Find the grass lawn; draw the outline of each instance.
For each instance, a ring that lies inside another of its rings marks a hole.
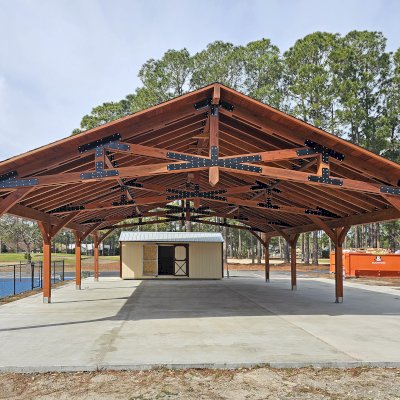
[[[21,261],[25,261],[24,253],[0,253],[0,263],[4,264],[7,263],[13,264],[14,263],[18,263]],[[75,264],[75,254],[56,253],[52,253],[51,257],[52,261],[64,259],[66,264]],[[110,262],[119,260],[119,255],[115,256],[100,256],[99,259],[102,262]],[[41,261],[43,257],[43,253],[35,253],[31,256],[33,261]],[[92,259],[94,256],[88,256],[82,255],[82,261]]]

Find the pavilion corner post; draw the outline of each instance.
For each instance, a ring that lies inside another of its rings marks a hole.
[[[291,258],[290,256],[291,264],[291,289],[293,290],[297,290],[297,262],[296,258],[297,258],[296,250],[296,246],[299,235],[295,234],[296,235],[290,235],[289,238],[289,242],[291,250]]]
[[[38,226],[42,234],[43,242],[43,277],[43,303],[51,303],[51,241],[52,237],[51,232],[51,225],[47,223],[42,222],[38,222]]]
[[[343,227],[334,229],[335,237],[335,242],[334,240],[335,248],[335,303],[342,303],[344,294],[343,283],[344,276],[343,271],[343,243],[345,239],[347,233],[350,227]]]
[[[76,232],[74,232],[75,238],[75,267],[76,285],[76,289],[79,290],[81,289],[81,247],[82,239],[80,235]]]
[[[270,264],[269,260],[270,256],[269,249],[270,240],[271,239],[267,238],[264,240],[265,266],[265,280],[266,282],[270,282]]]
[[[94,280],[97,281],[99,280],[99,238],[98,233],[97,231],[93,233],[94,245]]]

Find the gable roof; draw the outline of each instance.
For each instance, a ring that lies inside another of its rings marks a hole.
[[[141,232],[131,231],[124,231],[120,233],[119,242],[156,242],[179,243],[190,243],[194,242],[203,243],[221,243],[224,241],[221,233],[205,232],[156,232],[150,231],[146,232],[142,231]]]
[[[145,110],[0,162],[0,195],[3,199],[0,211],[47,222],[60,227],[64,217],[65,227],[81,231],[110,229],[126,218],[138,216],[175,219],[183,215],[214,224],[233,219],[252,229],[275,235],[281,230],[290,233],[319,229],[316,217],[333,227],[400,218],[400,198],[397,194],[400,177],[400,165],[377,155],[220,84],[216,83]],[[195,207],[202,206],[204,211],[196,214],[193,209],[165,209],[172,198],[188,198],[188,193],[182,192],[190,192]],[[218,144],[219,167],[201,166],[205,159],[209,160],[210,141]],[[95,146],[100,144],[108,155],[98,157],[105,166],[95,171]],[[108,142],[119,143],[129,147],[129,152],[116,147],[107,147]],[[215,111],[218,116],[217,129],[210,127],[211,116]],[[326,177],[332,180],[324,182],[320,168],[325,166],[329,169]],[[329,165],[321,163],[321,154],[324,150],[329,157]],[[189,160],[185,169],[176,170],[171,164],[183,164],[185,160]],[[211,169],[217,183],[212,187],[208,181]],[[250,161],[235,159],[238,155],[251,157]],[[219,132],[211,138],[210,131]],[[139,220],[138,225],[150,222]]]

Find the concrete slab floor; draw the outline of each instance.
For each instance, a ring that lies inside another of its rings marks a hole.
[[[363,365],[388,366],[400,366],[400,290],[382,287],[365,287],[345,282],[345,303],[334,304],[334,286],[331,280],[299,277],[297,292],[290,291],[289,276],[275,272],[270,283],[265,283],[260,272],[236,272],[230,278],[219,281],[123,281],[116,278],[105,278],[97,282],[85,279],[79,292],[73,284],[53,290],[52,304],[42,304],[41,293],[0,307],[0,371],[94,370],[99,368],[120,369],[143,369],[157,366],[182,367],[232,367],[262,365],[297,367],[307,365],[349,367]]]

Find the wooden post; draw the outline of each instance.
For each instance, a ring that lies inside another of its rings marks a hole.
[[[343,285],[343,249],[342,244],[340,244],[336,243],[335,248],[335,289],[336,303],[342,303],[343,301],[343,292],[344,294]]]
[[[295,234],[297,235],[290,235],[289,240],[290,238],[289,243],[291,247],[291,289],[293,290],[297,290],[297,264],[296,255],[297,257],[296,250],[296,246],[299,235],[300,234]]]
[[[265,253],[265,281],[268,282],[270,281],[270,269],[269,256],[270,258],[269,247],[270,241],[269,239],[265,239],[265,247],[264,245]]]
[[[42,266],[43,270],[42,272],[43,276],[43,303],[51,303],[51,225],[43,222],[38,222],[38,226],[42,234],[43,240],[43,262]]]
[[[97,281],[99,280],[99,240],[98,233],[97,231],[93,233],[94,243],[94,280]]]
[[[78,233],[74,231],[75,239],[75,265],[76,285],[76,289],[79,290],[81,289],[81,244],[82,240]]]
[[[295,245],[291,245],[291,288],[292,290],[296,290],[297,288],[297,272],[296,253],[296,245],[294,244]]]
[[[346,237],[346,235],[350,228],[350,226],[345,226],[347,227],[342,227],[334,229],[335,241],[334,239],[335,247],[335,291],[336,303],[342,303],[343,301],[344,290],[343,285],[343,243]]]

